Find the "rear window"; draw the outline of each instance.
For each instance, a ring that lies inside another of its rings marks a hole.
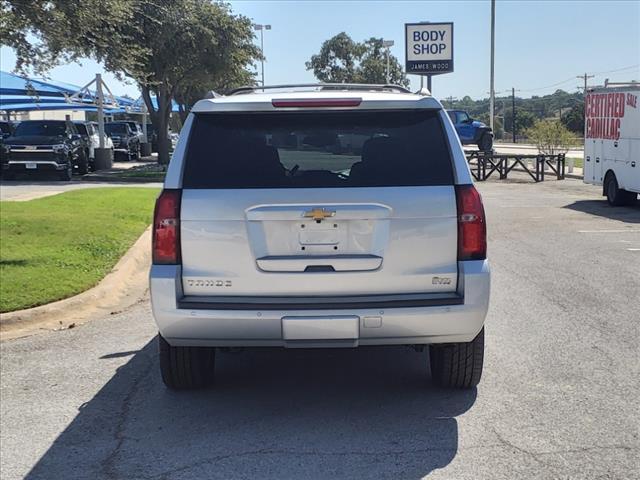
[[[410,111],[388,111],[305,113],[270,113],[196,114],[189,138],[182,187],[195,189],[238,188],[294,188],[449,185],[453,183],[453,173],[447,141],[437,112],[422,110]]]

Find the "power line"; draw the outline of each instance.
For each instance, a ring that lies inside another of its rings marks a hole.
[[[593,75],[597,75],[618,72],[626,70],[638,69],[640,66],[640,64],[637,64],[618,69],[606,71],[597,72],[593,72]]]
[[[560,82],[555,83],[550,85],[528,89],[522,89],[519,91],[526,92],[535,91],[550,88],[561,85],[567,83],[571,81],[574,81],[575,77],[573,77],[573,76],[569,78]]]
[[[591,77],[604,74],[636,69],[640,67],[640,64],[636,64],[625,67],[606,71],[585,73],[585,75],[589,75]],[[521,89],[520,92],[526,92],[537,91],[562,85],[567,83],[571,81],[574,81],[575,77],[571,77],[567,79],[550,85],[528,89]],[[585,78],[581,74],[580,78]]]

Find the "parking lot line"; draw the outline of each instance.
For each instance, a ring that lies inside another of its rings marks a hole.
[[[579,230],[578,233],[640,233],[640,230],[626,229],[621,229],[617,230]]]

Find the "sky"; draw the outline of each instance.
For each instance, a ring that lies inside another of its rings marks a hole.
[[[490,0],[458,1],[253,1],[230,1],[234,13],[245,15],[257,23],[270,24],[272,29],[264,32],[265,68],[265,84],[306,83],[315,81],[312,72],[305,70],[305,62],[320,49],[323,41],[343,31],[358,42],[373,36],[395,41],[390,51],[404,64],[404,23],[425,22],[454,22],[455,72],[433,77],[433,94],[440,98],[470,96],[475,99],[488,97],[490,66]],[[518,1],[496,0],[495,87],[497,96],[510,94],[512,86],[520,98],[552,93],[559,88],[573,92],[584,82],[574,77],[586,73],[595,75],[589,84],[603,84],[606,77],[611,81],[640,80],[640,0],[614,1]],[[92,60],[85,60],[81,65],[73,64],[56,67],[48,74],[55,80],[81,85],[90,81],[96,72],[103,72],[102,67]],[[104,78],[115,95],[128,94],[136,99],[139,95],[134,84],[123,84],[107,73]],[[0,70],[12,71],[16,57],[9,48],[3,46],[0,50]],[[421,81],[418,76],[410,75],[412,89],[417,90]]]

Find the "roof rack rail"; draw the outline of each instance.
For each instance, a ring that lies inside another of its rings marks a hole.
[[[372,90],[379,91],[391,90],[403,93],[412,93],[408,89],[399,85],[391,84],[372,84],[350,83],[310,83],[308,84],[287,84],[279,85],[257,86],[245,86],[237,88],[229,92],[228,95],[234,95],[252,93],[262,90],[287,89],[319,88],[325,90],[370,91]]]

